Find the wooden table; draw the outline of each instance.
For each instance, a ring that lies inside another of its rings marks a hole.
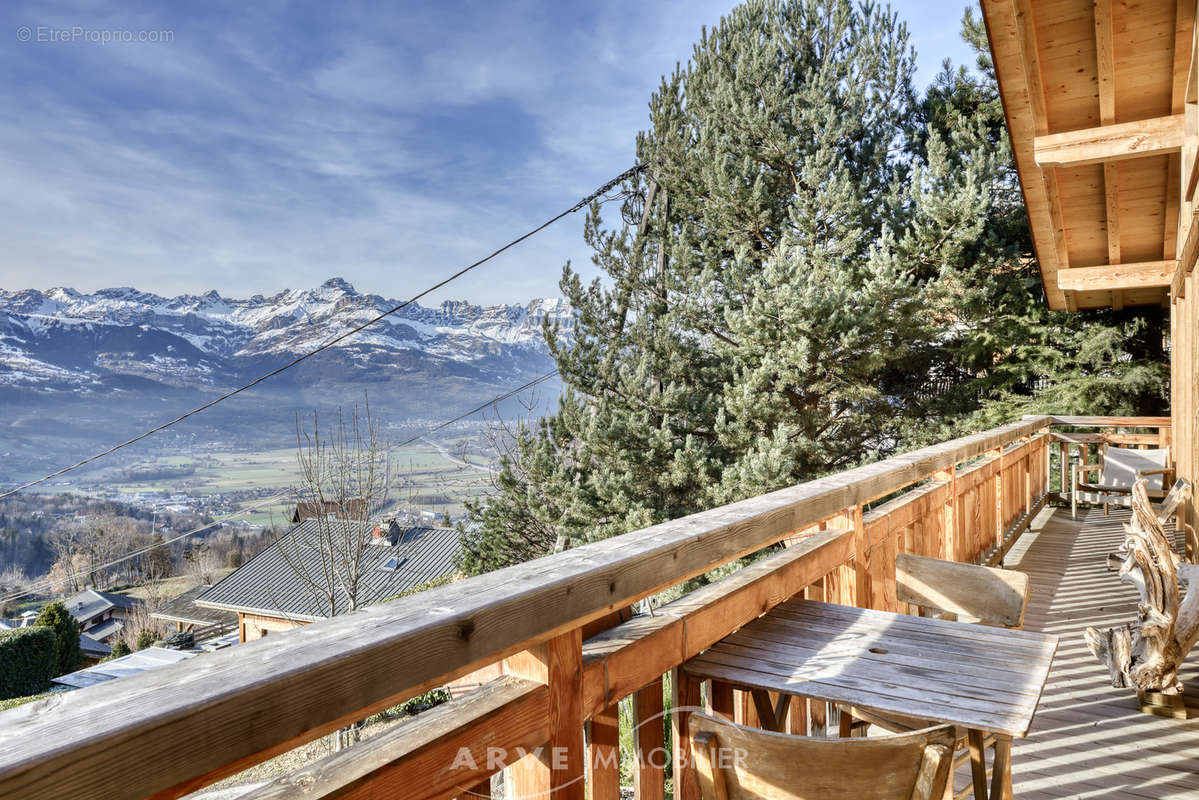
[[[995,736],[994,769],[990,797],[1011,798],[1010,753],[1012,737],[1027,736],[1057,645],[1056,636],[890,613],[807,600],[789,600],[684,664],[684,674],[698,680],[713,680],[751,691],[763,727],[777,731],[785,718],[790,695],[855,705],[891,714],[929,719],[961,726],[969,731],[976,799],[987,797],[982,742],[987,733]],[[779,693],[779,703],[772,704],[767,692]]]

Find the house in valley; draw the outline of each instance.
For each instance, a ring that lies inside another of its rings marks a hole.
[[[86,589],[62,601],[79,626],[81,632],[97,642],[111,644],[123,629],[125,620],[136,606],[141,603],[137,599],[115,593],[98,591],[93,589]]]
[[[299,523],[270,546],[195,599],[197,607],[237,613],[240,642],[258,638],[347,612],[351,606],[344,590],[331,591],[333,606],[320,587],[327,587],[331,570],[347,574],[346,564],[329,565],[340,560],[318,544],[323,538],[319,526],[330,524],[311,517]],[[455,561],[459,551],[459,535],[455,529],[443,527],[405,527],[393,522],[376,525],[341,519],[335,525],[346,526],[346,536],[335,536],[335,540],[359,541],[369,537],[369,543],[362,547],[357,559],[357,589],[355,606],[360,608],[404,595],[456,575]]]

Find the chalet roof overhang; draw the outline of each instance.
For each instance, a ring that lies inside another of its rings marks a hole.
[[[1111,0],[982,0],[983,12],[1041,274],[1050,308],[1067,310],[1166,303],[1179,256],[1188,243],[1178,241],[1182,152],[1186,137],[1185,109],[1190,72],[1195,69],[1195,0],[1148,0],[1142,3]]]

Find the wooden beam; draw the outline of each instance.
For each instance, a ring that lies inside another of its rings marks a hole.
[[[502,764],[488,750],[496,747],[510,756],[519,750],[532,751],[549,739],[549,691],[545,685],[505,675],[457,699],[430,710],[339,753],[332,754],[243,795],[251,800],[281,800],[298,796],[318,800],[403,796],[412,800],[453,797],[497,771]]]
[[[1094,17],[1100,120],[1103,127],[1116,124],[1115,96],[1116,80],[1112,16],[1112,0],[1094,0]],[[1120,234],[1118,177],[1116,163],[1104,163],[1103,168],[1108,258],[1109,264],[1120,264],[1122,260]],[[1114,288],[1111,292],[1111,307],[1118,310],[1123,307],[1123,291]]]
[[[1060,133],[1037,136],[1034,142],[1034,156],[1037,164],[1043,168],[1096,164],[1154,155],[1180,152],[1184,139],[1184,115],[1177,114],[1168,116]]]
[[[1174,260],[1164,261],[1143,262],[1087,267],[1077,267],[1058,272],[1058,286],[1063,291],[1109,291],[1169,287],[1176,266]]]
[[[1167,428],[1171,426],[1171,417],[1165,416],[1148,417],[1107,416],[1052,415],[1052,425],[1079,427],[1128,427]],[[1063,437],[1068,435],[1055,433],[1055,437]]]

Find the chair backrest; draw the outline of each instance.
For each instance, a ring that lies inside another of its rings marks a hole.
[[[1130,489],[1138,478],[1138,471],[1163,470],[1169,466],[1169,448],[1151,449],[1124,448],[1109,446],[1103,452],[1103,466],[1099,483],[1104,486]],[[1147,486],[1150,490],[1160,491],[1164,489],[1165,476],[1161,474],[1146,476]]]
[[[951,615],[958,620],[1010,628],[1022,627],[1031,587],[1029,575],[1018,571],[986,567],[909,554],[901,553],[896,556],[897,600],[946,615]]]
[[[795,736],[749,728],[696,712],[688,720],[693,764],[703,800],[829,800],[869,798],[876,800],[938,800],[944,795],[952,764],[955,739],[953,726],[942,726],[894,736],[834,739]]]
[[[1164,526],[1176,514],[1180,506],[1191,497],[1191,484],[1185,479],[1179,477],[1175,482],[1157,510],[1158,519]]]

